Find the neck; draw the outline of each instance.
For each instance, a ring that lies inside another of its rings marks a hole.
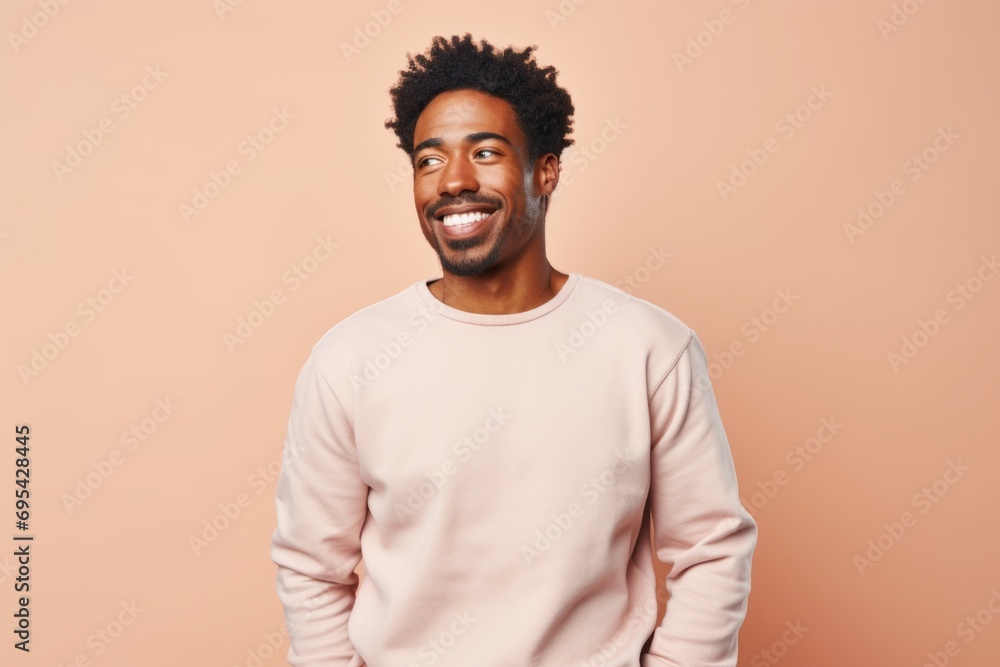
[[[433,295],[445,305],[468,312],[486,314],[508,314],[522,312],[538,307],[553,298],[561,289],[568,278],[567,274],[557,271],[547,261],[540,266],[506,271],[496,268],[475,276],[458,276],[445,272],[443,277],[428,286]]]

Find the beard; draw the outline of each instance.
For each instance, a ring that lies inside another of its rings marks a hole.
[[[495,222],[490,230],[473,238],[442,239],[431,229],[428,239],[436,253],[443,269],[456,276],[474,276],[479,275],[492,268],[497,264],[508,247],[517,242],[520,237],[529,237],[533,235],[534,220],[540,227],[548,207],[548,197],[543,195],[538,202],[528,198],[524,202],[525,209],[518,214],[518,201],[512,202],[509,208],[498,205],[497,211],[506,215],[510,211],[511,218],[505,221],[499,220]],[[524,185],[526,192],[533,192],[530,172],[525,177]],[[531,240],[520,239],[526,244]]]
[[[435,236],[433,245],[443,269],[451,274],[459,276],[473,276],[481,274],[496,265],[509,243],[511,238],[517,231],[514,223],[503,224],[493,223],[500,226],[497,232],[495,226],[488,234],[466,239],[448,239],[442,240]]]

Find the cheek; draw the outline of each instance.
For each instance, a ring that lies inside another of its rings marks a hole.
[[[413,188],[414,206],[422,215],[430,205],[436,200],[431,189],[428,189],[427,184],[422,182],[415,182]]]
[[[506,205],[513,206],[524,198],[524,185],[521,172],[498,172],[483,173],[479,181],[480,189],[489,193],[492,197],[503,200]]]

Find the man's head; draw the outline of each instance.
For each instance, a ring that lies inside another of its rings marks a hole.
[[[384,124],[400,138],[397,145],[410,155],[414,171],[414,202],[424,235],[440,257],[443,269],[455,275],[477,275],[491,268],[523,257],[527,253],[544,253],[544,219],[550,196],[558,183],[560,154],[574,141],[569,138],[574,110],[569,94],[555,83],[555,67],[539,68],[532,58],[533,45],[518,52],[509,47],[500,52],[483,40],[478,47],[468,33],[463,37],[435,37],[427,54],[409,57],[409,69],[400,72],[400,79],[390,91],[395,117]],[[454,226],[449,223],[462,221],[448,214],[476,212],[492,214],[482,222]]]

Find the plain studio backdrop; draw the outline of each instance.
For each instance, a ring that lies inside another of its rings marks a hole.
[[[268,551],[275,520],[274,493],[295,377],[315,341],[340,319],[440,270],[418,226],[408,163],[383,123],[390,115],[388,91],[411,53],[423,52],[434,36],[470,33],[502,47],[536,45],[539,64],[555,66],[576,107],[575,130],[547,222],[547,248],[554,267],[605,280],[673,312],[697,331],[706,348],[745,503],[760,525],[748,614],[740,635],[740,665],[983,667],[1000,656],[1000,594],[996,428],[1000,280],[996,180],[1000,6],[987,2],[849,1],[834,3],[711,0],[666,3],[563,0],[490,4],[434,0],[346,3],[204,0],[177,2],[11,0],[1,10],[0,278],[3,314],[3,430],[0,581],[4,665],[280,666],[288,646]],[[18,594],[14,535],[30,534],[30,654],[14,649]],[[27,532],[15,528],[16,425],[30,425],[30,518]]]

